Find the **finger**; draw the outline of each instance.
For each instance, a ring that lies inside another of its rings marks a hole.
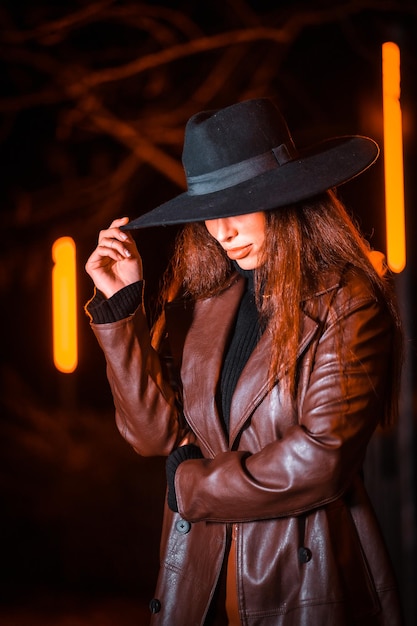
[[[121,217],[123,218],[118,218],[112,221],[110,228],[117,227],[119,227],[128,223],[129,222],[129,218],[127,217]]]
[[[130,251],[126,241],[122,241],[118,238],[117,233],[113,236],[108,236],[112,234],[110,231],[106,231],[107,235],[101,238],[98,246],[101,250],[101,254],[108,256],[116,261],[122,258],[130,258],[132,255],[131,251]]]
[[[117,241],[122,242],[122,243],[127,241],[127,237],[125,237],[123,233],[116,228],[112,228],[101,231],[99,234],[98,241],[98,246],[106,247],[112,249]]]
[[[130,234],[120,230],[120,226],[127,224],[129,220],[126,216],[126,218],[120,218],[113,221],[108,229],[100,231],[98,239],[100,245],[105,239],[114,238],[124,242],[129,240],[132,244],[134,241]]]

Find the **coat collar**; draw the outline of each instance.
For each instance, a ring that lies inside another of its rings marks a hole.
[[[244,289],[245,282],[241,275],[234,275],[228,287],[219,295],[196,303],[187,329],[184,334],[183,355],[181,370],[184,392],[184,412],[189,425],[210,453],[214,455],[229,448],[255,409],[262,401],[270,389],[276,382],[269,376],[269,356],[271,349],[271,336],[267,328],[246,364],[237,384],[232,401],[230,414],[229,437],[228,442],[216,403],[216,394],[226,345]],[[340,277],[330,279],[328,288],[303,301],[301,316],[301,332],[298,356],[302,354],[314,336],[320,323],[315,311],[311,316],[309,303],[318,296],[333,291],[340,282]]]

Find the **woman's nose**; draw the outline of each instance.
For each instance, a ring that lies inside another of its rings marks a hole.
[[[221,243],[231,241],[237,234],[237,230],[232,220],[228,218],[218,218],[220,219],[211,220],[213,228],[214,233],[214,237]]]

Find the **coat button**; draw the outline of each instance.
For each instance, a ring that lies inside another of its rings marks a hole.
[[[306,563],[310,561],[312,557],[312,554],[311,550],[306,547],[302,546],[304,547],[300,547],[298,551],[298,555],[300,563]]]
[[[180,519],[176,522],[175,526],[176,530],[181,534],[187,534],[191,529],[191,523],[185,520],[181,519]]]
[[[157,599],[155,598],[150,601],[149,606],[150,610],[152,614],[156,614],[160,612],[161,608],[161,602]]]

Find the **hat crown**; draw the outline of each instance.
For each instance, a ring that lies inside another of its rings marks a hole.
[[[271,100],[266,98],[261,98],[241,102],[223,109],[202,112],[191,117],[186,126],[182,159],[185,172],[187,177],[199,176],[246,160],[262,154],[284,143],[291,152],[295,149],[285,121]]]

